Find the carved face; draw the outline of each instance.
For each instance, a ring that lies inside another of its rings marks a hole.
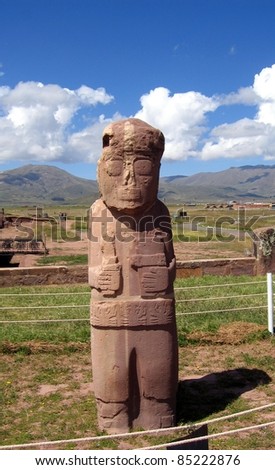
[[[102,198],[108,207],[115,208],[128,214],[139,214],[145,211],[153,205],[157,198],[159,176],[160,160],[160,156],[163,150],[163,135],[158,131],[140,120],[132,119],[134,120],[121,121],[110,126],[105,131],[103,137],[103,150],[101,158],[98,165],[98,180]],[[154,150],[152,146],[153,139],[156,139],[156,133],[162,138],[162,149],[161,153],[158,147]],[[143,129],[139,128],[139,123],[143,123]],[[149,135],[145,133],[149,128]]]

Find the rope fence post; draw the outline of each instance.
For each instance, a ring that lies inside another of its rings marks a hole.
[[[268,311],[268,330],[273,336],[274,334],[274,317],[273,298],[273,286],[272,273],[267,273],[267,291]]]

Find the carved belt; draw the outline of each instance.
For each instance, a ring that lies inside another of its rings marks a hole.
[[[91,323],[93,326],[104,327],[126,327],[153,326],[169,324],[175,321],[174,304],[174,299],[156,299],[148,300],[140,299],[142,300],[108,302],[102,301],[93,301],[91,305]]]

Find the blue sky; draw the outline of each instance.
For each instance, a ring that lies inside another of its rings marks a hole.
[[[55,165],[81,177],[96,179],[96,161],[101,154],[101,137],[103,129],[110,121],[128,117],[139,117],[163,131],[166,139],[166,148],[162,163],[161,176],[181,174],[188,175],[203,171],[219,171],[233,166],[263,164],[275,164],[275,0],[0,0],[1,25],[0,32],[0,170],[10,169],[30,163]]]

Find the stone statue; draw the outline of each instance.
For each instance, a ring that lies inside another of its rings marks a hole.
[[[91,289],[92,360],[94,391],[96,397],[99,428],[109,433],[124,432],[136,428],[151,429],[175,425],[176,396],[178,381],[178,352],[173,285],[175,274],[175,260],[169,214],[167,208],[157,197],[160,163],[164,148],[164,137],[162,133],[141,120],[131,118],[110,124],[105,130],[103,136],[103,150],[98,165],[98,180],[101,197],[91,206],[89,218],[89,282]]]

